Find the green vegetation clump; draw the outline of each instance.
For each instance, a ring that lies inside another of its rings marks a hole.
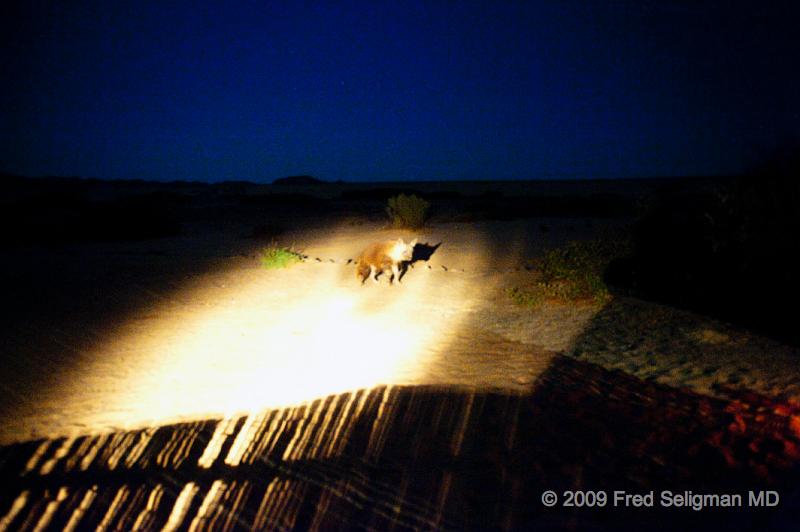
[[[604,271],[611,261],[629,253],[629,245],[627,240],[602,238],[589,241],[573,241],[562,247],[547,251],[538,262],[539,279],[525,287],[514,287],[507,289],[507,294],[515,304],[531,307],[536,307],[547,301],[569,302],[582,300],[598,303],[606,301],[610,298],[610,292],[603,278]]]
[[[263,250],[260,256],[260,261],[262,266],[269,269],[275,269],[286,268],[303,261],[304,256],[291,248],[279,247],[274,244]]]
[[[427,213],[430,206],[429,202],[415,195],[410,195],[400,194],[389,199],[386,211],[394,228],[404,228],[415,229],[420,228],[424,225],[427,218]]]
[[[543,290],[537,290],[521,288],[514,286],[516,287],[511,287],[506,290],[507,294],[516,305],[531,307],[536,307],[543,303],[545,298]]]

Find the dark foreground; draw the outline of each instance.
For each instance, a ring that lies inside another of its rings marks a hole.
[[[381,388],[331,397],[309,405],[230,420],[210,420],[72,440],[37,441],[0,448],[1,490],[0,529],[239,529],[316,530],[495,529],[522,530],[537,528],[663,530],[683,529],[792,530],[800,517],[800,490],[796,481],[800,462],[800,417],[795,407],[752,394],[724,401],[644,381],[566,357],[558,357],[527,396],[406,387]],[[660,491],[742,495],[742,507],[698,510],[660,507]],[[603,491],[608,498],[604,508],[563,508],[564,490]],[[636,494],[654,493],[654,508],[615,508],[613,490]],[[749,507],[748,491],[774,490],[781,499],[777,507]],[[541,501],[543,491],[554,490],[560,498],[555,508],[546,508]]]

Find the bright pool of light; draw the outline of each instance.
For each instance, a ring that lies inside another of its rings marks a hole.
[[[410,271],[401,286],[358,284],[351,266],[311,263],[282,270],[250,269],[221,292],[207,286],[216,279],[213,273],[169,298],[172,303],[145,310],[146,319],[135,316],[113,337],[101,343],[94,352],[85,354],[79,369],[63,377],[57,391],[51,394],[54,411],[62,407],[75,424],[91,432],[245,413],[292,405],[343,392],[389,384],[420,384],[429,365],[459,326],[462,317],[459,310],[472,304],[459,277],[445,283],[438,277],[420,269]]]

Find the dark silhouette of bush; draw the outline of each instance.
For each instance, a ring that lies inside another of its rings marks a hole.
[[[426,221],[428,209],[430,208],[430,203],[424,199],[414,195],[399,194],[399,195],[388,199],[388,204],[385,210],[394,228],[402,228],[417,229],[423,227]]]
[[[634,252],[631,257],[612,263],[606,273],[607,282],[621,291],[706,313],[800,345],[800,329],[795,325],[794,312],[784,310],[799,299],[800,289],[796,273],[800,270],[800,231],[800,155],[783,155],[749,174],[719,185],[713,190],[688,192],[679,185],[663,189],[658,193],[649,209],[635,225],[632,232]]]

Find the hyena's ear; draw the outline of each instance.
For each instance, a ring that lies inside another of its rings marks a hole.
[[[404,241],[402,237],[400,237],[399,239],[398,237],[397,243],[402,246],[406,245],[405,244]]]
[[[412,240],[408,245],[410,248],[414,248],[416,246],[417,242],[417,238],[416,238]]]

